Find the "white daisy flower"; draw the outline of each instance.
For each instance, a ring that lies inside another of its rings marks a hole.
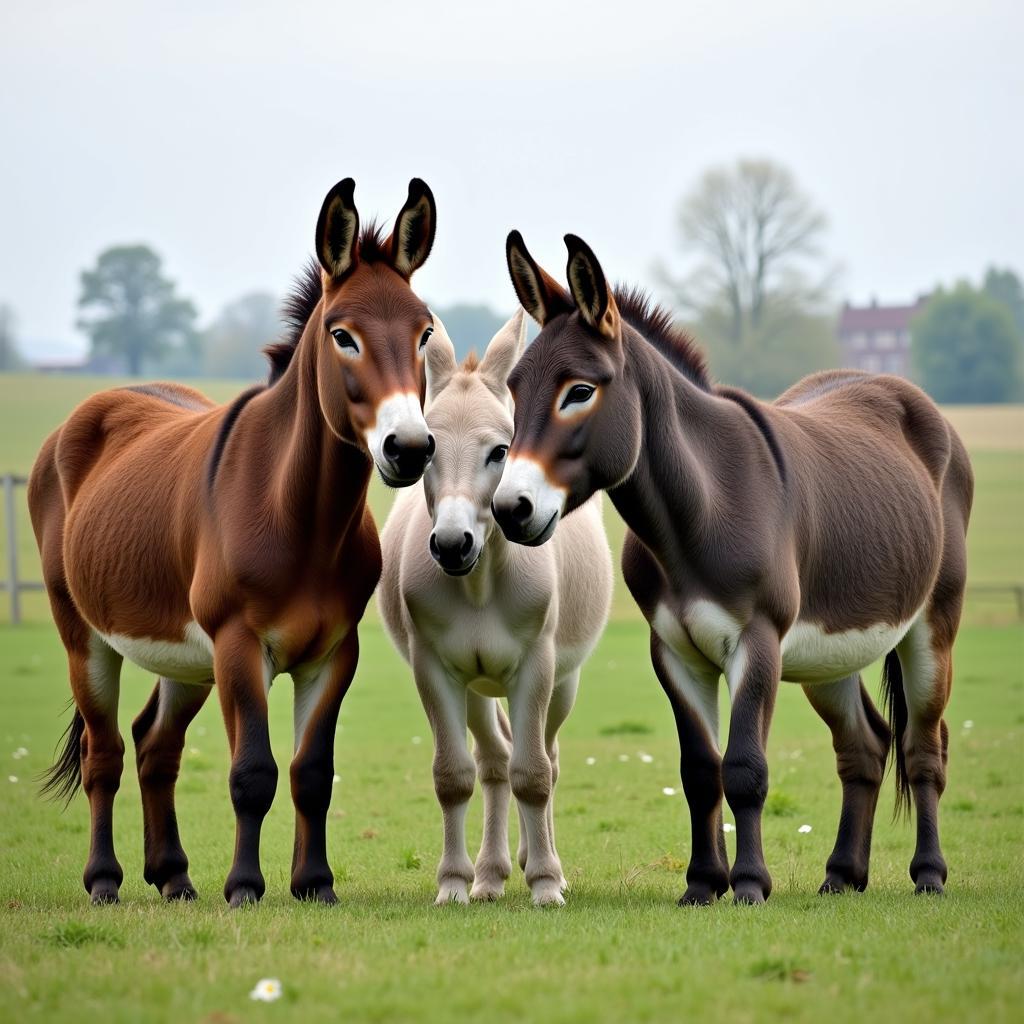
[[[18,777],[14,775],[10,775],[9,774],[8,779],[10,783],[17,783],[18,781]]]
[[[963,728],[967,730],[973,728],[974,724],[973,720],[966,720],[963,724]]]
[[[805,834],[812,832],[812,826],[808,824],[803,824],[797,829],[798,833]]]
[[[620,754],[618,758],[619,762],[628,762],[630,758],[628,754]]]
[[[639,758],[642,763],[649,764],[653,762],[654,760],[653,756],[647,753],[640,753]]]
[[[669,796],[674,796],[676,792],[675,788],[669,787],[663,787],[662,791],[664,795]]]
[[[337,784],[341,781],[341,777],[338,773],[333,775],[333,781],[332,779],[333,784]]]
[[[265,979],[261,979],[250,993],[250,998],[255,1001],[270,1002],[276,1001],[282,994],[282,986],[278,979],[269,978]]]
[[[14,759],[21,759],[27,756],[29,752],[24,746],[18,748],[14,751],[12,755]]]
[[[411,737],[411,741],[413,745],[418,745],[422,743],[422,739],[419,735]]]
[[[596,758],[591,756],[585,759],[585,765],[592,766],[596,764]]]
[[[190,756],[197,757],[195,756],[200,756],[201,752],[200,748],[194,747],[190,747],[189,752]]]
[[[731,823],[727,822],[723,822],[722,828],[724,833],[731,833],[735,831],[735,826]]]

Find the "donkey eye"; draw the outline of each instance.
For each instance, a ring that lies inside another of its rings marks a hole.
[[[421,352],[425,347],[434,330],[433,327],[427,327],[423,333],[419,342],[418,348]]]
[[[570,406],[576,404],[581,404],[589,400],[596,390],[594,386],[582,383],[578,383],[570,387],[563,400],[560,406],[560,410],[565,410]]]
[[[501,464],[506,458],[508,450],[508,446],[504,445],[498,445],[489,453],[486,461],[488,465],[493,464]]]
[[[332,336],[340,349],[351,352],[358,353],[359,349],[358,345],[353,336],[347,330],[339,328],[331,331]]]

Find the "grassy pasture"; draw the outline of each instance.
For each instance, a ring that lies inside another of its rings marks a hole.
[[[814,895],[834,838],[840,799],[829,735],[795,686],[783,687],[768,748],[772,785],[765,821],[766,854],[776,887],[766,908],[675,908],[684,883],[688,830],[672,719],[648,662],[646,630],[620,591],[614,620],[586,669],[577,707],[564,729],[557,806],[559,848],[572,889],[566,908],[536,912],[518,871],[502,904],[434,909],[431,904],[441,828],[430,777],[431,737],[409,673],[373,619],[362,627],[362,660],[336,743],[337,784],[329,822],[329,843],[341,905],[330,910],[295,904],[287,894],[292,822],[285,772],[291,749],[290,684],[282,678],[271,695],[271,734],[283,781],[264,830],[263,859],[269,894],[258,908],[230,913],[220,895],[232,851],[233,818],[227,791],[228,751],[215,698],[206,705],[190,731],[178,793],[181,828],[200,902],[166,907],[142,881],[141,809],[130,749],[114,827],[125,879],[119,907],[90,909],[80,879],[88,844],[88,808],[80,796],[66,812],[38,800],[32,778],[47,765],[66,718],[67,670],[43,601],[26,597],[27,626],[0,626],[0,1013],[0,1020],[186,1021],[333,1020],[649,1021],[711,1015],[735,1021],[818,1020],[1019,1020],[1024,967],[1024,777],[1024,633],[1004,607],[973,602],[959,640],[950,721],[950,782],[941,807],[950,886],[943,900],[914,898],[907,873],[914,830],[889,821],[891,782],[882,793],[868,893],[823,899]],[[979,486],[970,546],[974,582],[1024,580],[1020,517],[1024,496],[1024,410],[948,410],[972,450]],[[80,399],[109,380],[0,376],[0,470],[26,471],[42,439]],[[125,736],[152,683],[144,672],[125,667],[121,720]],[[280,978],[285,995],[271,1006],[251,1002],[247,994],[262,977]],[[39,576],[26,518],[21,532],[24,576]],[[480,841],[480,795],[470,810],[470,844]],[[605,520],[615,547],[623,531],[612,511]],[[238,385],[208,387],[217,398],[231,397]],[[387,492],[374,488],[375,509],[386,511]]]
[[[969,536],[969,571],[972,584],[1024,584],[1024,537],[1019,524],[1024,503],[1024,406],[992,406],[988,407],[952,407],[945,411],[971,451],[977,482],[975,504]],[[99,390],[125,383],[108,377],[21,375],[0,375],[0,471],[27,475],[44,438],[63,421],[77,403]],[[25,579],[40,579],[38,557],[25,504],[24,490],[19,490],[18,529],[20,576]],[[1016,614],[1012,594],[1001,593],[979,598],[969,611],[976,622],[1007,622]],[[612,612],[614,619],[639,620],[639,615],[621,579],[617,577]],[[217,401],[228,401],[250,382],[202,381],[195,385]],[[23,596],[23,617],[29,621],[49,622],[49,609],[44,595],[30,593]],[[378,523],[383,523],[393,495],[375,476],[369,497]],[[620,551],[624,528],[613,508],[606,506],[605,524],[614,553]],[[0,623],[9,621],[7,604],[0,593]],[[4,510],[0,507],[0,529],[3,529]]]

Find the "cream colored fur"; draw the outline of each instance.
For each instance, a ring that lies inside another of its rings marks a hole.
[[[599,496],[567,518],[548,545],[529,547],[508,543],[493,521],[489,506],[504,464],[487,464],[488,453],[511,442],[513,425],[506,379],[526,342],[522,310],[492,340],[478,370],[459,370],[450,340],[439,321],[427,348],[427,421],[437,443],[436,454],[421,483],[399,494],[381,536],[384,566],[378,596],[381,615],[399,651],[410,663],[435,739],[434,781],[443,816],[444,847],[438,870],[438,903],[499,898],[511,870],[508,843],[508,807],[514,792],[520,811],[519,861],[536,904],[562,904],[566,884],[553,839],[553,792],[558,773],[557,731],[573,706],[582,664],[593,649],[607,620],[612,584],[611,558],[603,527]],[[448,576],[430,554],[430,536],[445,531],[471,537],[476,564],[465,576]],[[484,839],[474,865],[466,851],[465,816],[476,776],[484,789]],[[475,765],[467,744],[467,724],[474,737]],[[508,697],[509,718],[497,698]]]

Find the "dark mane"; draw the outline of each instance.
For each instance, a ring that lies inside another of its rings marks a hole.
[[[267,346],[263,350],[271,364],[268,386],[275,384],[285,372],[290,363],[307,324],[322,295],[322,270],[316,258],[310,257],[305,265],[296,276],[291,290],[282,303],[281,314],[284,330],[280,340]],[[360,234],[359,247],[360,260],[370,263],[389,261],[391,257],[390,236],[385,235],[383,226],[371,219],[363,228]]]
[[[640,288],[620,285],[614,289],[614,298],[622,319],[639,332],[694,384],[706,391],[711,391],[712,384],[704,355],[689,334],[675,324],[671,313],[655,302]]]

